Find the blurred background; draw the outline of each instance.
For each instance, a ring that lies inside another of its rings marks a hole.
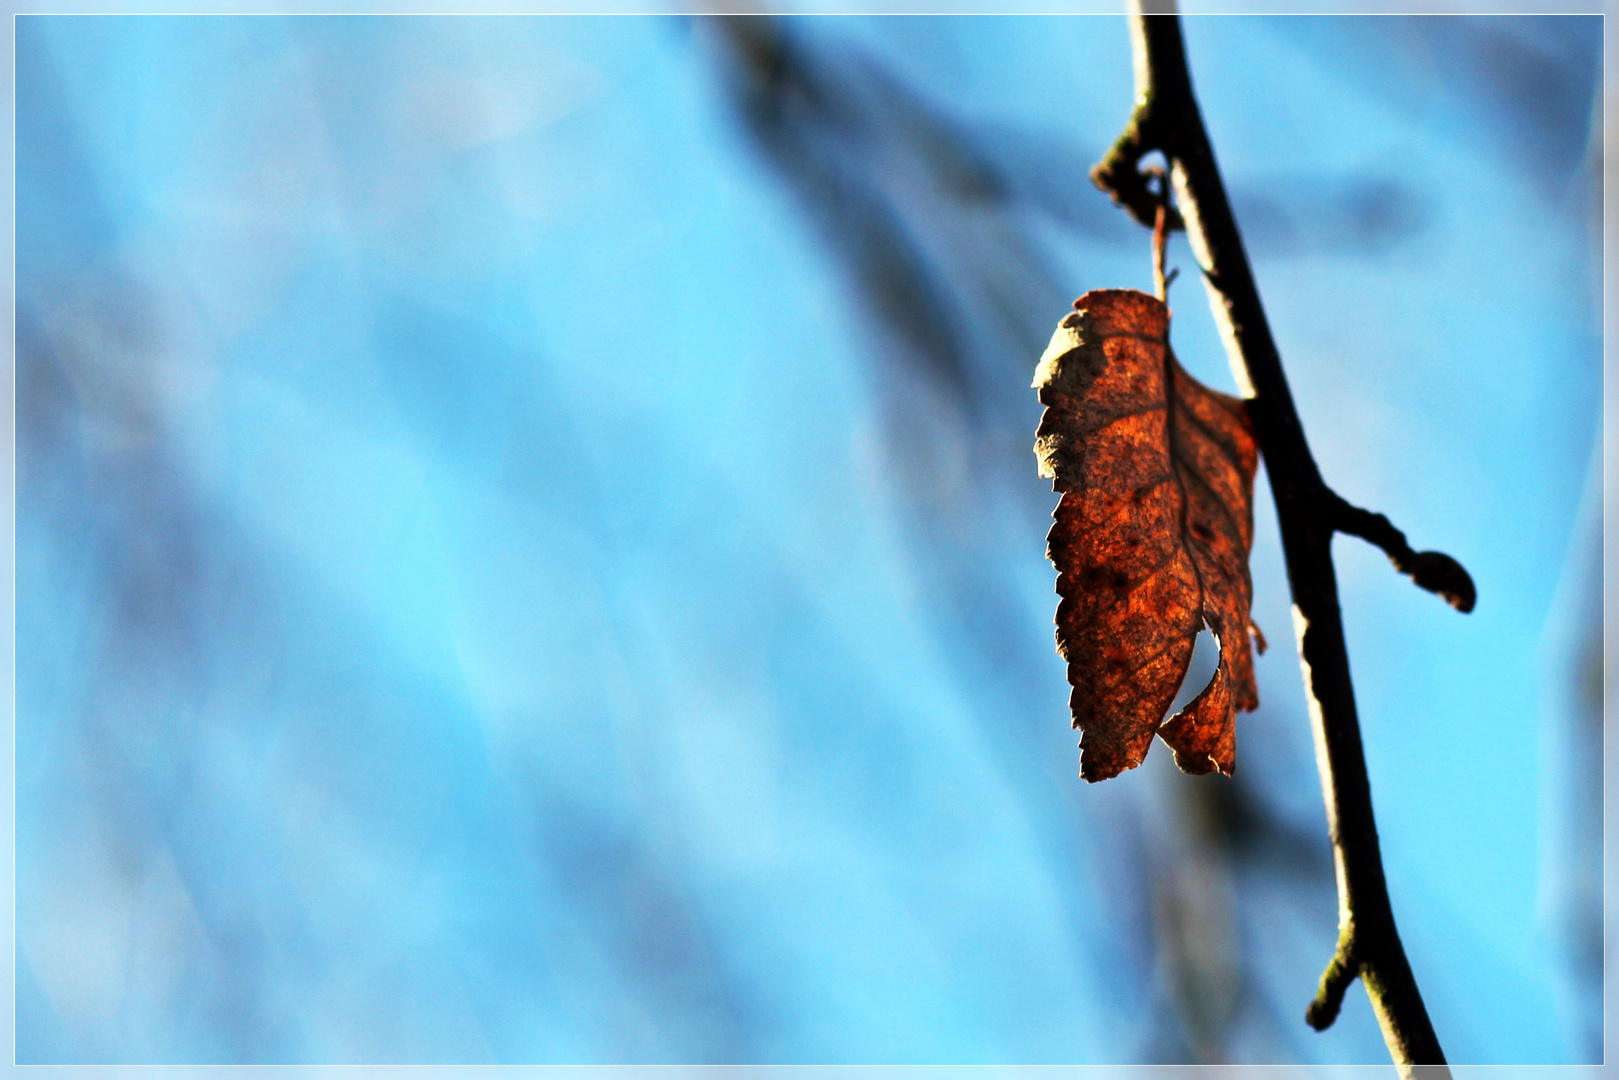
[[[1262,708],[1240,719],[1236,778],[1183,777],[1159,745],[1142,768],[1094,787],[1079,782],[1043,539],[1056,498],[1035,474],[1033,364],[1073,298],[1092,287],[1151,287],[1149,240],[1085,176],[1126,122],[1133,94],[1126,25],[1120,17],[17,18],[16,43],[16,1050],[19,1063],[666,1062],[1386,1062],[1362,989],[1323,1035],[1301,1020],[1336,936],[1334,883],[1268,486],[1259,481],[1254,567]],[[1601,1061],[1601,19],[1594,17],[1192,18],[1185,25],[1193,77],[1305,423],[1328,482],[1473,572],[1479,608],[1461,617],[1352,538],[1336,546],[1347,631],[1395,914],[1442,1043],[1457,1063]],[[1195,376],[1234,389],[1188,249],[1176,236],[1173,345]]]

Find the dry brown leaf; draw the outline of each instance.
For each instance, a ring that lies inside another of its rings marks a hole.
[[[1068,663],[1073,725],[1082,730],[1081,777],[1092,782],[1140,765],[1156,732],[1174,751],[1176,763],[1187,773],[1231,772],[1234,764],[1235,712],[1258,707],[1250,641],[1252,492],[1258,453],[1243,402],[1202,386],[1182,369],[1167,346],[1168,308],[1154,297],[1132,290],[1096,290],[1081,297],[1059,326],[1038,366],[1034,384],[1045,407],[1035,446],[1040,471],[1062,494],[1048,538],[1048,554],[1058,570],[1057,649]],[[1174,717],[1163,719],[1185,676],[1198,632],[1206,622],[1220,644],[1219,666],[1207,686]]]

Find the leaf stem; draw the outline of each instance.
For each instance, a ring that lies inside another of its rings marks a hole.
[[[1396,567],[1465,612],[1473,603],[1472,581],[1454,560],[1434,552],[1414,553],[1387,518],[1350,506],[1326,486],[1309,449],[1193,92],[1178,14],[1145,14],[1137,6],[1131,16],[1137,103],[1125,131],[1091,177],[1140,223],[1156,226],[1159,205],[1139,164],[1146,154],[1160,150],[1169,164],[1181,220],[1203,272],[1213,312],[1247,404],[1271,483],[1281,533],[1338,884],[1340,938],[1306,1019],[1319,1030],[1333,1023],[1349,984],[1358,976],[1365,985],[1392,1059],[1408,1077],[1416,1066],[1443,1065],[1445,1060],[1396,930],[1382,865],[1339,605],[1330,541],[1337,531],[1364,537],[1388,552]]]
[[[1179,273],[1178,267],[1166,273],[1168,235],[1171,230],[1171,216],[1174,212],[1171,203],[1169,178],[1162,169],[1152,169],[1152,173],[1156,174],[1159,189],[1157,195],[1159,201],[1155,217],[1153,236],[1153,258],[1155,293],[1157,299],[1167,303],[1167,290]]]

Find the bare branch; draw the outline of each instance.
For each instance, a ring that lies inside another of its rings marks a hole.
[[[1351,942],[1347,935],[1340,939],[1333,957],[1322,975],[1317,995],[1308,1008],[1306,1014],[1306,1021],[1313,1028],[1319,1031],[1330,1027],[1339,1013],[1344,995],[1358,973],[1350,954]]]
[[[1123,134],[1091,177],[1143,225],[1156,225],[1159,205],[1140,162],[1155,150],[1169,163],[1181,220],[1201,267],[1215,317],[1248,408],[1272,486],[1294,605],[1296,624],[1339,888],[1339,943],[1306,1018],[1318,1030],[1333,1023],[1349,984],[1358,976],[1366,988],[1393,1060],[1408,1077],[1417,1066],[1438,1065],[1437,1075],[1448,1077],[1445,1061],[1396,930],[1383,871],[1331,557],[1331,538],[1337,531],[1364,537],[1388,552],[1397,568],[1466,612],[1476,599],[1471,580],[1457,562],[1436,552],[1415,553],[1385,517],[1350,506],[1324,484],[1305,437],[1191,86],[1178,16],[1145,14],[1139,7],[1132,15],[1137,104]]]

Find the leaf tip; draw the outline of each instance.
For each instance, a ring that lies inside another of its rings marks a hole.
[[[1176,766],[1184,773],[1191,775],[1203,775],[1216,770],[1217,766],[1212,757],[1204,753],[1184,753],[1176,748],[1173,755]]]
[[[1081,757],[1080,778],[1089,783],[1096,783],[1116,776],[1124,770],[1124,766],[1116,760],[1100,761],[1094,759],[1092,755],[1082,753]]]
[[[1184,750],[1178,747],[1172,747],[1175,764],[1184,773],[1191,775],[1206,775],[1212,772],[1228,778],[1233,776],[1235,764],[1231,746],[1223,745],[1211,750],[1193,749]]]
[[[1081,740],[1080,777],[1088,783],[1094,783],[1111,778],[1141,765],[1145,758],[1152,736],[1149,732],[1144,738],[1121,740],[1106,737],[1098,738],[1095,730],[1087,730],[1076,715],[1075,725],[1085,731]]]

